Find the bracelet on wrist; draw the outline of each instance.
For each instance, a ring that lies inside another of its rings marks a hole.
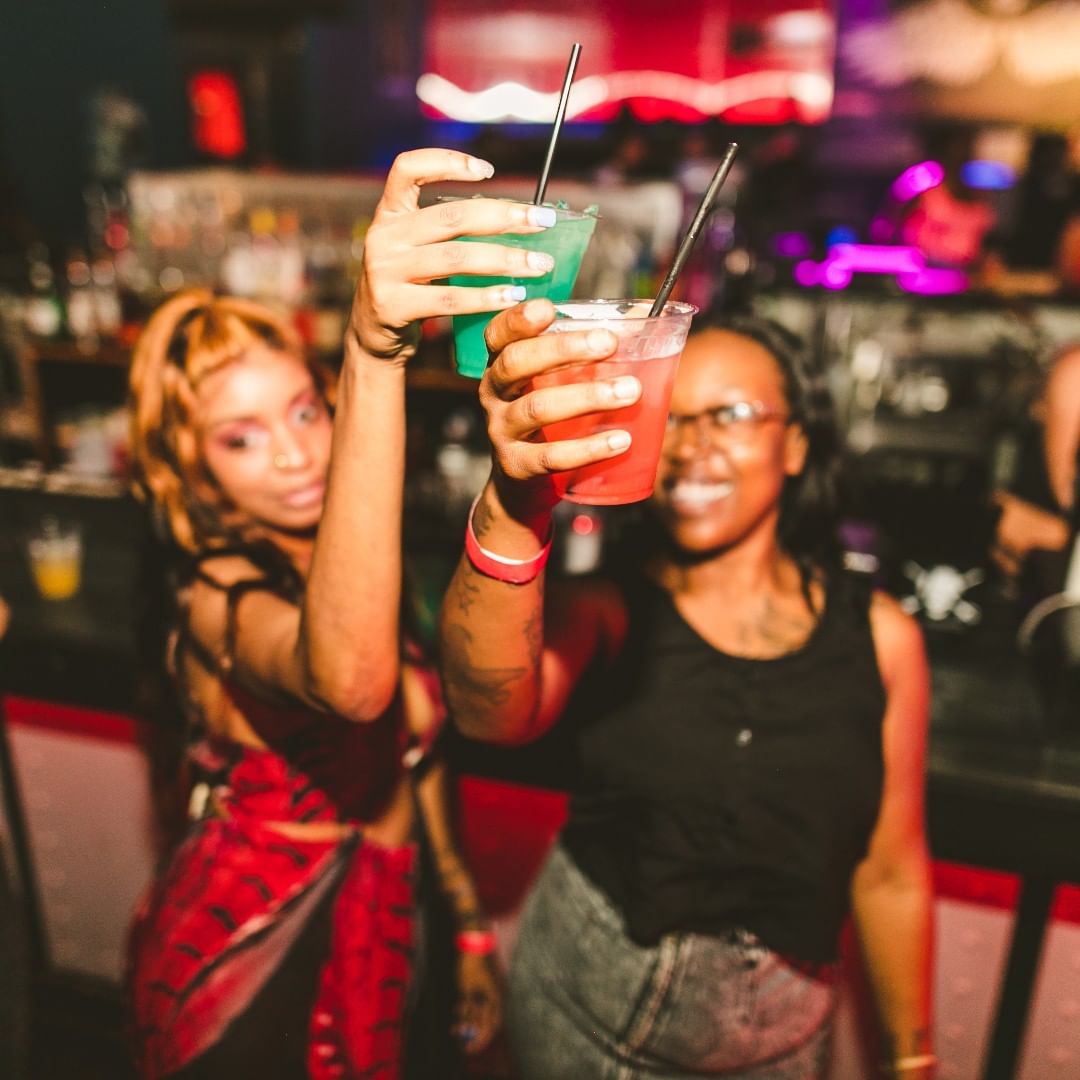
[[[549,557],[554,531],[553,523],[549,528],[547,540],[539,552],[533,557],[526,559],[514,559],[491,552],[481,546],[474,530],[473,517],[481,496],[477,496],[470,509],[465,534],[465,551],[470,564],[480,573],[495,580],[512,584],[526,584],[535,579],[543,569]]]
[[[484,956],[489,955],[495,951],[497,943],[495,932],[489,929],[482,930],[461,930],[455,936],[455,945],[457,950],[462,953]]]

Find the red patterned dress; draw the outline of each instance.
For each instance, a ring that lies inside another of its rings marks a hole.
[[[129,979],[139,1074],[149,1080],[178,1073],[219,1044],[268,983],[288,965],[294,945],[317,913],[329,910],[328,947],[321,955],[309,1009],[291,1045],[302,1039],[306,1073],[315,1080],[399,1077],[403,1050],[402,1024],[409,987],[414,932],[416,845],[386,848],[364,839],[363,824],[379,817],[402,781],[407,737],[399,705],[374,724],[359,724],[325,716],[271,708],[225,683],[226,691],[270,748],[258,749],[211,737],[194,747],[191,757],[204,810],[139,909],[131,934]],[[274,828],[274,823],[335,823],[354,826],[335,840],[297,840]]]

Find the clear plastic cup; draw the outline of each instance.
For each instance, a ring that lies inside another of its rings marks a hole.
[[[53,600],[67,599],[77,593],[81,585],[82,547],[81,531],[78,525],[60,522],[56,517],[48,516],[43,518],[36,530],[26,539],[27,551],[33,578],[39,593],[44,599]]]
[[[540,433],[547,442],[577,439],[610,430],[627,430],[633,439],[630,448],[619,456],[577,469],[554,474],[552,478],[559,495],[571,502],[589,505],[620,505],[642,500],[651,496],[664,435],[673,384],[693,315],[699,310],[689,303],[668,302],[659,316],[648,318],[652,300],[593,300],[556,304],[557,318],[546,333],[559,333],[600,328],[612,330],[620,340],[615,355],[602,361],[564,367],[533,378],[531,386],[538,388],[633,375],[642,383],[642,393],[637,402],[624,408],[574,418],[545,426]]]

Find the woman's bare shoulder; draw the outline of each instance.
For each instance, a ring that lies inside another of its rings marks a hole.
[[[917,620],[905,612],[897,600],[884,591],[876,590],[872,594],[869,615],[872,635],[883,679],[888,684],[893,677],[904,672],[912,673],[925,670],[925,650],[923,634]]]
[[[266,571],[241,554],[230,553],[208,557],[200,562],[187,593],[187,607],[190,627],[194,634],[207,645],[218,646],[229,618],[230,603],[229,594],[235,586],[250,582],[258,583],[266,580]],[[292,605],[269,589],[255,589],[260,606],[259,617],[256,621],[267,620],[267,627],[281,616],[288,616],[293,609]]]
[[[1077,393],[1080,393],[1080,344],[1073,344],[1058,354],[1049,371],[1045,392],[1048,399],[1054,398],[1063,401],[1077,402]]]

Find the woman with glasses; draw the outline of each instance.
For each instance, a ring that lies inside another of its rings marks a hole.
[[[852,582],[843,571],[836,537],[838,444],[824,379],[795,340],[775,324],[746,317],[698,325],[682,356],[651,506],[660,541],[645,549],[634,571],[611,580],[546,585],[542,571],[554,502],[551,473],[616,456],[630,443],[625,431],[551,444],[535,437],[540,426],[573,416],[626,406],[641,393],[632,377],[527,392],[529,378],[552,366],[611,355],[617,343],[607,331],[537,336],[554,317],[547,302],[535,301],[496,318],[488,335],[495,356],[480,389],[495,453],[492,477],[474,509],[465,548],[441,616],[446,688],[456,722],[469,736],[502,743],[528,743],[560,721],[574,726],[570,817],[529,898],[512,967],[509,1008],[511,1042],[523,1079],[721,1076],[743,1080],[810,1080],[826,1067],[840,930],[852,911],[882,1020],[884,1075],[916,1080],[933,1074],[930,1031],[931,881],[922,817],[928,681],[920,632],[895,603]]]

